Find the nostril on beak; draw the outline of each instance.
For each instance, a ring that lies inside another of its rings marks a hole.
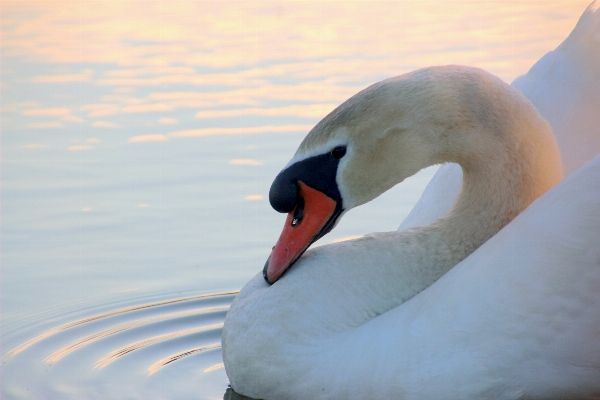
[[[291,222],[291,226],[297,226],[301,221],[303,217],[304,208],[305,204],[304,199],[300,196],[298,196],[296,207],[294,211],[293,217]]]

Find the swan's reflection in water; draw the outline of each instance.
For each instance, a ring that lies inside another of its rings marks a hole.
[[[46,330],[15,346],[4,356],[2,371],[4,377],[2,398],[96,398],[101,397],[114,399],[129,398],[164,398],[165,393],[171,398],[213,398],[227,386],[221,355],[221,334],[225,315],[237,291],[174,298],[119,308],[77,319]]]
[[[223,397],[223,400],[257,400],[259,399],[254,399],[237,393],[230,387],[228,387]]]

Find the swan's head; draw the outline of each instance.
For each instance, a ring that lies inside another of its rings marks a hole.
[[[423,145],[421,138],[413,129],[418,123],[415,111],[424,116],[431,106],[418,104],[417,88],[423,88],[421,75],[413,73],[378,83],[362,91],[339,106],[315,126],[302,142],[294,157],[275,179],[270,189],[269,198],[271,205],[276,211],[288,214],[283,231],[264,267],[264,277],[268,283],[273,283],[294,264],[311,244],[329,232],[337,223],[345,212],[376,197],[400,181],[432,163],[432,157],[425,152],[429,147]]]
[[[264,267],[263,273],[267,282],[272,284],[295,263],[311,244],[326,234],[337,224],[344,213],[352,208],[368,202],[425,167],[445,162],[457,162],[464,167],[475,161],[497,160],[511,151],[510,147],[521,140],[510,137],[515,125],[528,121],[527,113],[533,113],[547,127],[532,105],[513,89],[499,79],[479,69],[455,66],[445,66],[419,70],[374,84],[347,100],[318,123],[304,139],[293,158],[274,180],[269,193],[269,200],[275,210],[288,214],[283,231]]]

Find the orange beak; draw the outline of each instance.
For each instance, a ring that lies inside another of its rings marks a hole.
[[[295,263],[311,244],[325,234],[324,230],[332,229],[330,221],[336,210],[336,201],[318,190],[311,188],[302,181],[298,181],[299,190],[298,195],[302,199],[293,211],[288,214],[283,230],[267,262],[263,271],[264,276],[268,283],[272,284],[277,280]]]

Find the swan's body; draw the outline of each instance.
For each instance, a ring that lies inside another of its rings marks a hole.
[[[335,251],[306,253],[311,257],[302,268],[294,268],[286,278],[310,280],[311,285],[304,288],[276,284],[268,288],[259,275],[244,289],[242,303],[238,303],[229,317],[239,319],[248,330],[236,331],[237,339],[250,349],[225,348],[225,361],[235,363],[228,372],[235,389],[252,396],[269,399],[305,398],[364,399],[442,399],[593,398],[600,394],[600,248],[600,157],[593,162],[568,178],[536,202],[504,229],[426,290],[402,305],[376,318],[354,300],[369,290],[358,280],[351,280],[341,293],[330,288],[335,279],[346,280],[351,265],[334,262],[338,256],[346,258],[349,243],[334,247]],[[234,350],[252,351],[256,356],[238,365]],[[239,368],[246,369],[250,382],[236,380]],[[273,354],[273,347],[284,346],[285,354]],[[338,322],[341,318],[347,319],[345,326]],[[564,236],[577,238],[566,242]],[[532,254],[530,248],[541,249]]]
[[[345,210],[360,205],[431,163],[459,162],[465,172],[464,186],[451,213],[432,225],[407,231],[374,234],[355,240],[308,250],[292,268],[273,274],[268,260],[264,276],[274,284],[270,287],[260,274],[247,284],[235,300],[227,316],[223,336],[224,361],[233,389],[245,395],[264,399],[311,398],[357,399],[376,398],[432,399],[437,398],[583,398],[600,396],[600,173],[600,157],[543,196],[499,233],[500,229],[561,178],[561,166],[552,134],[528,101],[490,76],[470,68],[447,67],[430,69],[382,82],[356,95],[314,128],[284,171],[326,153],[334,146],[347,145],[348,151],[340,161],[335,178]]]

